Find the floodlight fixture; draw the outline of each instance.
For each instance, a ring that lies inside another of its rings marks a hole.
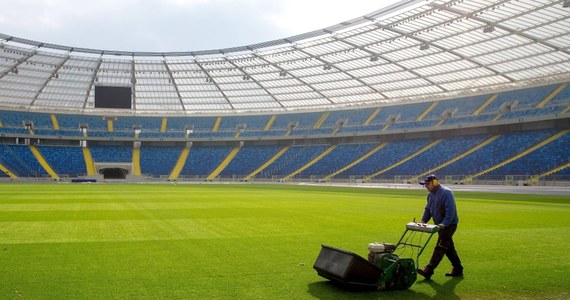
[[[370,61],[373,62],[375,62],[379,60],[378,56],[374,55],[370,57]]]
[[[570,0],[566,0],[562,3],[562,7],[565,8],[569,8],[570,6]]]
[[[428,50],[430,47],[428,43],[425,42],[421,44],[419,49],[422,51]]]
[[[483,28],[483,32],[486,33],[490,33],[494,31],[495,31],[495,29],[493,25],[492,24],[488,24]]]
[[[325,70],[331,70],[332,68],[333,67],[329,64],[326,65],[322,68]]]

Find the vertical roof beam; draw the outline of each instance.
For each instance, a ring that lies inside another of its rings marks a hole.
[[[30,105],[30,107],[32,107],[49,82],[55,77],[56,77],[58,73],[61,68],[70,58],[69,54],[68,52],[68,56],[50,73],[50,75],[38,91],[34,96],[32,101]]]
[[[194,59],[194,63],[205,73],[207,78],[209,78],[209,82],[213,84],[215,84],[214,85],[222,95],[226,101],[230,106],[232,110],[235,110],[235,108],[227,96],[224,92],[210,75],[206,69],[199,63],[197,59]]]
[[[283,104],[261,84],[261,83],[246,72],[241,67],[237,66],[234,62],[230,60],[225,56],[224,55],[224,59],[230,64],[242,72],[244,76],[246,76],[262,89],[265,93],[273,99],[281,108],[285,108]],[[265,60],[254,53],[252,53],[255,57],[260,58],[260,59],[265,61]]]
[[[171,71],[166,59],[167,58],[163,56],[163,63],[168,73],[170,81],[174,88],[176,92],[181,106],[183,111],[186,112],[186,109],[183,102],[182,97],[177,84],[173,75],[172,71]]]
[[[88,102],[90,93],[93,89],[95,84],[98,80],[97,76],[100,69],[101,65],[103,61],[103,54],[101,54],[98,61],[97,65],[94,70],[91,78],[89,87],[86,91],[85,99],[82,107],[85,111]]]

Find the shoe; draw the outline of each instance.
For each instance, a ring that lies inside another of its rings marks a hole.
[[[451,272],[445,274],[445,276],[452,277],[458,277],[463,276],[463,268],[459,269],[453,268]]]
[[[433,274],[434,272],[431,270],[427,268],[422,268],[424,269],[417,269],[417,273],[424,277],[425,279],[429,280]]]

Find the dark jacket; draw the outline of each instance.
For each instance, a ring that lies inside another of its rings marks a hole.
[[[439,184],[434,190],[427,195],[427,202],[421,221],[427,223],[432,217],[435,224],[443,224],[447,226],[454,224],[458,224],[459,220],[456,209],[456,205],[453,193],[450,189]]]

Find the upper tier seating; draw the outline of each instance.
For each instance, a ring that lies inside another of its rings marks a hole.
[[[424,120],[429,120],[434,119],[439,120],[446,111],[453,112],[453,116],[469,116],[473,114],[491,95],[482,95],[480,96],[476,96],[453,99],[438,101],[436,106],[425,116]]]
[[[414,103],[376,107],[348,109],[326,112],[283,113],[271,115],[179,117],[125,116],[102,116],[63,114],[54,114],[60,130],[56,129],[49,113],[0,111],[0,133],[23,135],[31,134],[24,127],[24,121],[32,121],[34,125],[33,134],[39,136],[66,136],[75,137],[83,135],[79,130],[80,125],[87,125],[89,137],[104,137],[135,138],[133,126],[138,125],[142,127],[139,138],[185,138],[188,130],[193,130],[188,138],[232,138],[238,135],[242,137],[275,137],[288,135],[301,137],[319,135],[343,134],[361,132],[371,132],[452,126],[485,122],[491,122],[497,119],[518,121],[522,118],[540,116],[554,116],[567,109],[570,104],[570,88],[566,85],[555,84],[545,86],[535,87],[498,93],[496,98],[493,93],[489,94],[430,102]],[[558,91],[544,107],[535,107],[554,91]],[[488,100],[494,98],[477,116],[472,114]],[[109,132],[107,119],[112,120],[114,132]],[[362,125],[372,116],[369,125]],[[162,129],[163,119],[166,119],[166,127]],[[445,115],[445,122],[440,122]],[[421,115],[423,120],[417,121]],[[219,126],[215,128],[219,118]],[[339,127],[341,119],[344,123]],[[275,121],[270,125],[270,119]],[[269,125],[269,130],[263,130]],[[508,107],[501,110],[504,105]]]
[[[554,90],[560,85],[547,85],[549,86],[544,86],[522,89],[513,90],[500,93],[498,97],[483,110],[482,114],[489,113],[498,113],[501,106],[502,105],[509,102],[517,102],[516,109],[526,109],[535,107],[539,103]]]
[[[334,128],[337,122],[340,120],[346,119],[348,123],[344,125],[361,126],[374,112],[377,108],[362,108],[364,109],[343,110],[335,111],[331,111],[326,119],[321,126],[327,128]]]
[[[383,107],[380,111],[372,121],[371,124],[382,124],[388,121],[391,116],[399,116],[398,121],[403,122],[410,121],[414,121],[431,105],[427,101],[422,103],[405,104],[399,105],[387,106]]]
[[[26,112],[12,111],[0,110],[0,121],[3,125],[3,127],[9,127],[24,128],[24,122],[29,121],[33,123],[34,128],[44,128],[48,129],[53,127],[50,115],[45,113]]]
[[[553,97],[549,103],[548,102],[547,106],[554,106],[561,105],[567,107],[570,103],[570,84],[566,84],[566,87]]]
[[[313,113],[303,113],[281,114],[277,115],[276,119],[271,128],[273,130],[277,129],[286,130],[290,123],[298,123],[296,128],[301,129],[308,129],[312,128],[319,119],[323,113],[317,112]]]
[[[271,117],[270,115],[264,115],[260,116],[224,116],[222,117],[219,129],[227,131],[235,132],[239,124],[240,125],[245,125],[245,130],[263,130],[263,129]]]
[[[142,130],[149,131],[159,132],[161,127],[162,121],[162,117],[151,117],[139,116],[135,117],[131,116],[121,116],[115,118],[117,119],[113,121],[114,129],[118,131],[131,131],[131,135],[134,135],[133,126],[137,125],[141,127]]]
[[[167,117],[167,131],[184,131],[188,126],[193,127],[193,131],[201,131],[208,132],[212,130],[216,121],[216,117]]]
[[[89,130],[107,130],[107,121],[101,116],[84,115],[62,114],[58,114],[56,115],[60,129],[68,129],[72,130],[76,129],[78,130],[82,124],[87,125]]]

